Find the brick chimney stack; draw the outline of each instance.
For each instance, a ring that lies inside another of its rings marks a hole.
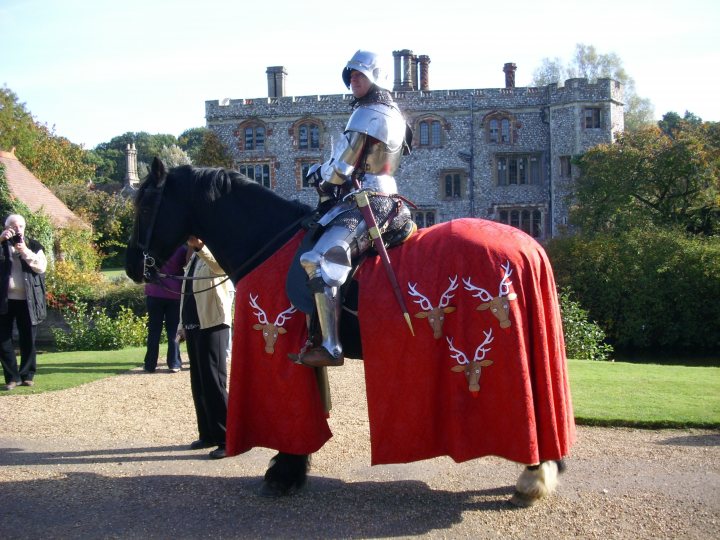
[[[515,88],[515,74],[517,67],[515,63],[505,63],[503,69],[505,76],[505,88]]]
[[[271,66],[266,69],[268,84],[268,97],[272,98],[283,97],[285,96],[285,84],[287,73],[286,69],[282,66]]]
[[[425,91],[430,91],[429,75],[429,71],[430,57],[426,55],[419,55],[418,58],[419,68],[419,72],[420,90]]]
[[[414,91],[418,90],[429,91],[429,70],[430,58],[426,55],[417,56],[413,54],[412,50],[404,49],[403,50],[393,51],[394,63],[394,78],[393,91]]]

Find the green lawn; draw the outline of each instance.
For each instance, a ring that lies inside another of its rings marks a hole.
[[[112,281],[116,278],[121,277],[126,278],[126,274],[124,268],[113,268],[111,269],[105,269],[101,271],[102,274],[107,281]]]
[[[4,395],[15,395],[21,393],[34,393],[59,390],[77,386],[96,380],[125,372],[143,365],[145,347],[138,347],[112,351],[76,351],[38,354],[37,361],[38,368],[35,379],[36,384],[32,387],[19,386],[11,392],[1,392],[0,397]]]
[[[578,423],[588,425],[683,428],[687,427],[720,428],[720,367],[705,367],[571,360],[569,364],[571,388],[575,415]],[[145,351],[144,346],[114,351],[67,352],[39,354],[36,385],[32,387],[18,387],[10,392],[0,392],[0,396],[34,393],[64,389],[125,372],[142,365]]]
[[[673,365],[639,364],[619,362],[601,362],[570,360],[569,365],[571,389],[575,414],[578,423],[594,425],[619,425],[643,427],[697,427],[720,428],[720,367],[693,367]]]

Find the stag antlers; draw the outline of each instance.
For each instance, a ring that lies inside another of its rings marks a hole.
[[[500,266],[504,272],[499,285],[498,292],[498,296],[494,296],[485,289],[474,285],[469,277],[462,279],[466,290],[476,293],[472,296],[478,298],[483,302],[476,309],[481,311],[490,309],[492,314],[500,321],[500,328],[507,328],[511,326],[511,322],[509,318],[509,301],[517,299],[517,294],[513,292],[509,293],[512,282],[509,279],[513,271],[510,267],[509,261]]]
[[[265,351],[269,354],[273,354],[275,344],[279,335],[287,332],[283,326],[285,323],[297,309],[292,305],[277,316],[274,323],[270,324],[268,321],[267,315],[263,309],[257,304],[258,295],[253,296],[251,292],[249,295],[250,300],[249,304],[255,310],[254,314],[258,320],[259,324],[253,325],[253,329],[262,331],[262,334],[265,341]]]
[[[437,307],[434,307],[429,299],[417,290],[417,283],[412,284],[408,281],[408,290],[411,296],[417,298],[414,302],[423,310],[415,314],[415,318],[427,318],[433,333],[434,339],[439,339],[442,335],[442,329],[444,322],[445,314],[454,312],[457,308],[448,305],[454,296],[454,292],[458,286],[458,277],[456,274],[454,278],[449,278],[450,283],[448,287],[442,294]]]
[[[471,362],[464,352],[456,348],[453,343],[453,338],[449,337],[446,338],[451,352],[451,357],[459,364],[450,369],[455,372],[464,372],[468,382],[468,389],[475,397],[480,390],[479,383],[482,368],[492,365],[494,361],[484,358],[490,350],[489,344],[494,340],[492,334],[492,328],[488,331],[482,331],[486,339],[476,348],[473,360]]]

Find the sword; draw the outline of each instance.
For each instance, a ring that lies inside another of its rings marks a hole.
[[[369,199],[367,191],[360,190],[359,182],[355,179],[352,180],[356,190],[354,196],[361,213],[368,227],[373,244],[381,259],[399,305],[402,309],[405,320],[413,336],[414,332],[410,316],[403,297],[395,274],[390,262],[389,256],[381,237],[377,222],[369,203]]]

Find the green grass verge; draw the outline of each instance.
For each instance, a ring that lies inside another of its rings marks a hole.
[[[571,389],[576,420],[578,424],[608,426],[623,426],[649,428],[720,428],[720,367],[693,367],[673,365],[641,364],[618,362],[598,362],[578,360],[570,360],[569,365]]]
[[[622,426],[646,428],[720,428],[720,367],[706,367],[569,360],[571,389],[577,424],[604,426]],[[34,387],[18,387],[11,392],[0,392],[0,396],[35,393],[65,389],[128,371],[142,365],[146,348],[139,347],[113,351],[91,351],[48,353],[38,355],[38,370]],[[183,358],[187,357],[183,346]]]
[[[38,368],[34,379],[35,385],[31,387],[19,386],[11,392],[0,392],[0,397],[7,395],[28,394],[66,389],[128,371],[143,365],[145,347],[139,347],[110,351],[76,351],[38,354],[37,361]]]

